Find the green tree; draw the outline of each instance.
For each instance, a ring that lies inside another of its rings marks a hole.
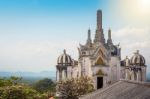
[[[35,90],[28,86],[18,85],[12,85],[14,86],[10,86],[0,87],[0,99],[48,99],[48,94],[41,94]]]
[[[57,85],[58,85],[57,88],[58,86],[58,90],[63,99],[78,99],[79,96],[86,94],[90,92],[94,91],[94,86],[93,88],[92,80],[90,78],[86,77],[82,77],[80,78],[74,78],[59,82]]]
[[[4,87],[0,89],[1,93],[1,95],[2,99],[18,99],[18,97],[21,99],[26,99],[26,96],[24,92],[23,91],[22,87],[20,86],[10,86],[8,87]]]
[[[4,78],[2,78],[0,80],[0,99],[48,99],[49,94],[47,93],[42,93],[42,94],[36,90],[32,88],[32,87],[25,84],[21,84],[19,83],[22,78],[20,77],[14,77],[14,76],[8,79]]]
[[[12,84],[11,80],[9,79],[4,78],[0,78],[0,87],[7,86],[11,86]]]
[[[14,85],[18,84],[22,79],[22,77],[12,76],[11,75],[10,79],[13,84]]]
[[[53,81],[50,79],[47,78],[43,79],[37,82],[33,85],[34,89],[35,89],[40,92],[43,93],[48,91],[53,92],[55,91],[55,85]]]

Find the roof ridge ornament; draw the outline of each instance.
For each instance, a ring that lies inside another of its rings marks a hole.
[[[63,50],[64,54],[66,54],[66,49]]]
[[[136,53],[139,54],[139,50],[137,50]]]

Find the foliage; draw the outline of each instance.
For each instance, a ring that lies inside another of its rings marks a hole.
[[[0,78],[0,87],[7,86],[11,86],[12,84],[11,80],[4,78]]]
[[[23,77],[21,81],[18,83],[22,83],[27,84],[31,86],[33,85],[40,80],[44,78],[40,77]]]
[[[0,99],[47,99],[48,97],[48,95],[40,94],[35,90],[27,86],[15,85],[11,86],[5,87],[0,88]]]
[[[18,99],[16,98],[20,97],[20,99],[26,99],[26,96],[24,92],[23,91],[21,86],[7,86],[9,87],[4,87],[0,88],[0,90],[1,96],[0,94],[1,99]]]
[[[54,93],[55,89],[55,85],[53,81],[50,79],[46,78],[44,79],[43,79],[35,83],[33,87],[38,91],[42,93],[50,91],[53,91]]]
[[[10,79],[13,84],[14,85],[18,84],[22,79],[22,77],[12,76],[11,75]]]
[[[80,78],[74,78],[59,82],[58,84],[58,88],[59,92],[63,99],[78,99],[79,96],[86,94],[90,92],[94,91],[94,88],[92,84],[92,80],[90,78],[86,77],[82,77]]]
[[[45,94],[44,92],[42,93],[39,92],[39,90],[36,90],[31,87],[31,86],[21,83],[20,82],[22,78],[21,77],[17,77],[13,76],[8,79],[4,78],[1,78],[0,81],[0,99],[48,99],[49,95],[50,97],[51,95],[48,89],[46,91],[45,87],[43,90],[45,90]],[[44,85],[44,87],[49,86],[46,84],[55,84],[49,79],[50,80],[45,79],[38,82],[43,82],[43,81],[46,83],[40,83]],[[42,86],[41,88],[43,88]]]

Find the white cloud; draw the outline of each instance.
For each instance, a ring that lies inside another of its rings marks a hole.
[[[144,56],[146,60],[146,64],[149,66],[150,64],[150,59],[149,61],[150,53],[150,29],[146,27],[142,28],[136,27],[132,27],[129,26],[125,27],[121,29],[113,31],[112,36],[113,34],[113,40],[118,41],[116,42],[120,42],[122,50],[122,58],[126,58],[124,57],[127,56],[131,57],[136,50],[140,50],[140,53]],[[147,67],[149,68],[150,68],[150,67]]]
[[[17,41],[13,42],[9,42],[5,43],[5,46],[1,46],[0,51],[0,70],[11,71],[35,71],[50,70],[54,70],[57,61],[57,57],[61,54],[63,53],[63,49],[67,48],[66,49],[69,55],[70,53],[73,58],[77,58],[77,50],[76,48],[78,44],[76,41],[64,41],[60,42],[42,41]]]
[[[34,71],[51,70],[55,70],[55,66],[57,61],[57,57],[61,54],[63,53],[63,49],[66,49],[68,54],[70,54],[73,58],[77,59],[78,57],[78,53],[77,49],[79,42],[77,41],[69,40],[59,41],[61,40],[56,41],[40,40],[41,41],[35,40],[21,40],[9,41],[5,41],[5,43],[2,39],[0,42],[0,70],[17,71]],[[149,35],[150,31],[148,28],[137,28],[128,26],[121,29],[112,31],[112,38],[115,44],[119,42],[120,42],[122,50],[122,58],[125,58],[126,55],[130,56],[130,58],[137,49],[141,51],[139,52],[146,58],[146,62],[148,66],[150,63],[149,57],[150,57],[150,33]]]
[[[125,27],[121,29],[114,31],[113,35],[114,34],[115,34],[114,37],[114,38],[118,39],[119,37],[121,41],[123,37],[125,41],[141,41],[145,40],[143,41],[150,39],[150,33],[149,35],[150,31],[149,28],[135,28],[130,26],[126,26],[128,27]]]

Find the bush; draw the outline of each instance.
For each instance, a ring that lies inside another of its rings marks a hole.
[[[63,99],[78,99],[79,96],[86,94],[90,92],[94,91],[94,86],[93,88],[92,80],[90,78],[86,77],[82,77],[80,78],[74,78],[59,82],[57,85],[58,85],[57,88],[58,86],[58,91]]]

